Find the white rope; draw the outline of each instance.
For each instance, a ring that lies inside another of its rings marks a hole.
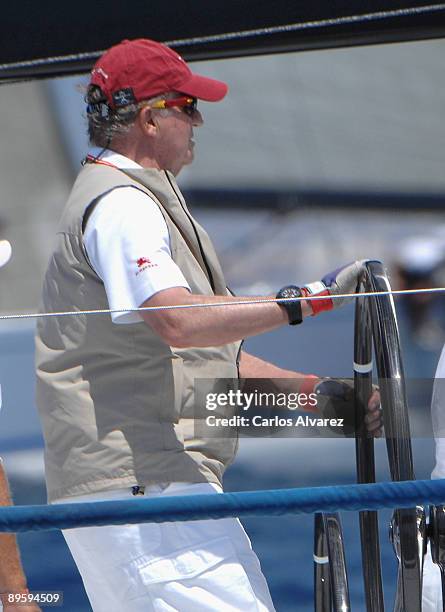
[[[409,290],[395,290],[376,292],[368,292],[349,294],[342,294],[326,296],[316,295],[308,297],[307,296],[287,298],[256,298],[226,302],[170,305],[132,308],[118,309],[98,309],[94,310],[34,313],[29,313],[0,315],[0,320],[12,320],[36,318],[41,318],[106,314],[114,314],[132,312],[149,312],[180,309],[220,307],[224,306],[247,305],[266,303],[276,303],[291,302],[307,300],[317,300],[371,297],[377,296],[398,295],[421,294],[445,292],[445,287],[438,288],[413,289]]]

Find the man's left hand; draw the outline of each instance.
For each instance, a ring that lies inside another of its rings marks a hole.
[[[355,419],[354,392],[354,380],[344,379],[325,378],[315,385],[314,390],[317,396],[317,408],[319,413],[326,418],[343,418],[344,422],[343,430],[343,434],[347,436],[354,436],[357,430]],[[373,392],[368,402],[365,418],[366,430],[374,437],[381,437],[383,432],[383,427],[380,403],[380,394],[377,387],[373,385]]]

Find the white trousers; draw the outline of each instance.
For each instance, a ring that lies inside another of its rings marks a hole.
[[[82,577],[85,588],[94,612],[216,612],[266,612],[274,610],[267,584],[249,539],[238,519],[224,519],[167,523],[151,523],[116,526],[88,527],[64,530],[63,534]],[[209,484],[166,483],[145,488],[145,498],[174,495],[211,494],[222,492],[218,486]],[[66,498],[57,502],[75,502],[135,499],[128,488],[110,492]]]

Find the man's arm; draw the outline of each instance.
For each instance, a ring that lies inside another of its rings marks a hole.
[[[11,594],[21,593],[28,594],[27,582],[23,570],[15,535],[11,533],[0,533],[0,591],[4,612],[39,612],[40,608],[36,604],[23,605],[25,604],[14,605],[8,601],[8,593]],[[2,463],[0,458],[0,506],[7,506],[11,505],[11,501],[7,479]]]
[[[282,368],[262,359],[252,355],[243,350],[241,351],[239,367],[240,377],[245,379],[252,378],[300,379],[304,379],[309,377],[318,380],[318,377]]]
[[[240,378],[247,379],[274,379],[274,388],[278,383],[281,388],[275,388],[276,392],[282,391],[287,392],[292,391],[308,393],[312,392],[316,385],[324,379],[313,374],[305,374],[300,372],[284,369],[250,354],[242,350],[240,357],[239,370],[240,374]],[[374,437],[381,437],[383,430],[382,420],[380,408],[380,396],[379,391],[375,389],[370,397],[365,418],[367,429]],[[354,414],[353,398],[351,398],[349,409],[351,415]],[[289,381],[289,387],[285,382]],[[344,406],[348,409],[347,405]]]
[[[256,299],[252,297],[214,296],[206,296],[193,294],[183,287],[174,287],[157,292],[142,303],[141,307],[152,307],[203,304],[214,305],[207,307],[182,308],[140,312],[143,319],[167,344],[181,348],[194,347],[206,347],[223,345],[266,332],[289,323],[290,316],[285,305],[274,302],[240,304],[236,303]],[[302,318],[341,306],[351,299],[350,295],[356,292],[358,280],[363,272],[365,260],[354,262],[326,275],[321,281],[304,286],[301,290],[304,298],[301,302]],[[347,296],[335,300],[331,297],[343,295]],[[217,306],[219,302],[228,304],[223,306]]]
[[[178,287],[160,291],[140,306],[145,307],[172,305],[180,305],[232,303],[235,305],[182,309],[178,309],[140,312],[145,322],[149,324],[160,337],[170,345],[180,348],[192,346],[200,347],[217,346],[233,342],[274,329],[288,323],[288,317],[286,312],[278,303],[248,304],[236,304],[236,302],[252,300],[256,298],[225,296],[207,296],[191,294],[186,288]],[[313,314],[310,306],[304,301],[302,305],[302,311],[303,317]]]

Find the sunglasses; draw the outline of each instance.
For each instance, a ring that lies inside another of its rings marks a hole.
[[[151,104],[150,107],[154,109],[162,109],[174,107],[180,107],[183,112],[189,116],[192,117],[197,110],[197,98],[191,97],[179,97],[177,98],[160,100]]]

